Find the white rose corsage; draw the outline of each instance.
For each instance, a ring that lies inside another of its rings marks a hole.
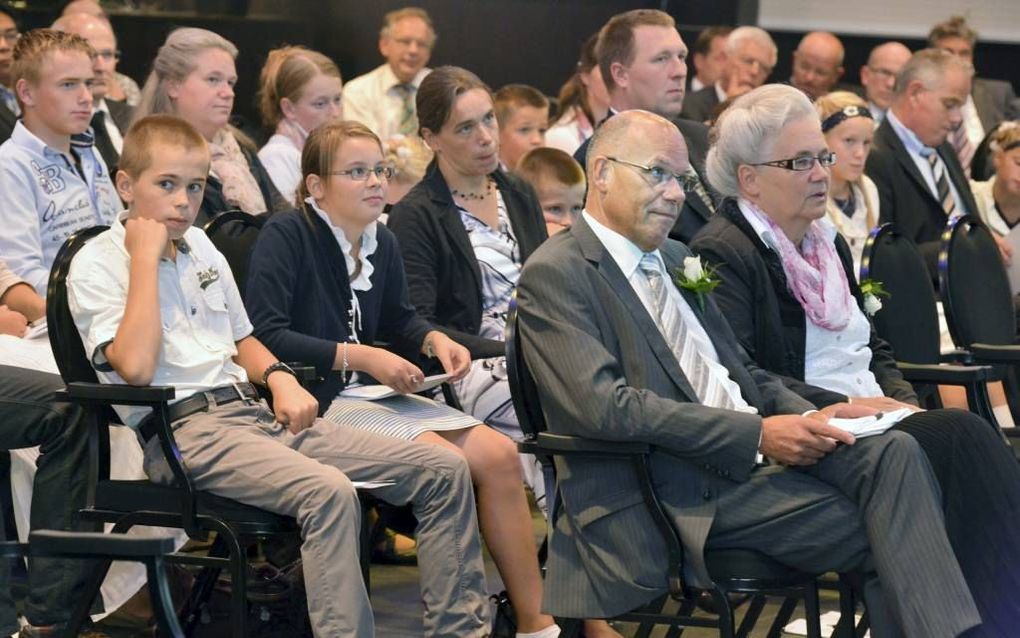
[[[860,289],[863,296],[863,304],[865,313],[872,318],[883,306],[880,297],[888,297],[889,293],[884,290],[881,282],[871,279],[865,279],[860,282]]]
[[[675,271],[674,278],[676,285],[684,289],[689,290],[697,294],[700,307],[704,312],[705,297],[715,289],[721,282],[715,275],[717,267],[704,265],[700,257],[690,256],[684,259],[683,266]]]

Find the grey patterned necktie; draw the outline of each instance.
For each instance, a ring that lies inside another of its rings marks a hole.
[[[396,86],[402,97],[402,108],[401,119],[398,126],[400,133],[406,136],[413,135],[417,129],[417,121],[415,107],[415,98],[416,88],[413,84],[405,83]]]
[[[638,266],[648,283],[656,312],[653,317],[662,335],[702,404],[725,409],[734,409],[735,405],[732,399],[721,383],[713,376],[684,321],[679,308],[670,301],[668,287],[669,283],[665,280],[659,267],[658,259],[653,254],[644,254]]]
[[[926,158],[931,168],[933,177],[935,181],[937,193],[937,197],[947,217],[953,217],[956,213],[956,204],[950,188],[946,171],[945,163],[941,161],[936,150],[932,149]]]

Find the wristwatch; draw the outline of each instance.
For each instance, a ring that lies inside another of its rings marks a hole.
[[[277,361],[266,368],[262,376],[262,385],[268,388],[268,379],[271,374],[277,371],[283,371],[297,378],[297,375],[293,369],[285,363]]]

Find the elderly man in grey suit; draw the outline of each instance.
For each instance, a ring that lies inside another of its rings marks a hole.
[[[654,483],[678,525],[685,549],[685,576],[695,587],[710,582],[703,555],[706,547],[755,549],[795,568],[815,573],[873,565],[881,586],[866,587],[875,637],[904,634],[926,638],[960,636],[981,621],[945,533],[937,484],[915,440],[896,432],[858,440],[827,422],[829,417],[867,414],[864,408],[836,405],[812,414],[813,406],[753,364],[739,346],[714,302],[670,284],[670,275],[691,255],[683,244],[665,239],[685,199],[681,182],[689,164],[683,137],[671,122],[645,111],[628,111],[608,120],[597,132],[588,155],[589,188],[585,212],[572,229],[549,240],[532,255],[523,271],[518,290],[522,344],[552,431],[606,440],[637,440],[658,446],[651,462]],[[548,612],[569,617],[610,616],[639,606],[666,590],[665,547],[643,506],[635,475],[625,462],[566,459],[559,470],[563,514],[555,521],[548,566],[546,605]],[[759,453],[779,463],[766,467],[756,463]]]

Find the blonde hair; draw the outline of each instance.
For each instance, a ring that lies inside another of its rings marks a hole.
[[[815,107],[819,114],[820,120],[824,122],[827,118],[849,106],[854,106],[860,108],[868,108],[865,100],[856,94],[848,91],[835,91],[818,98],[815,102]],[[866,190],[859,180],[852,185],[856,185],[862,196],[865,208],[868,228],[874,227],[877,222],[874,206]],[[827,198],[827,211],[834,224],[842,231],[842,214],[836,205],[831,194]]]
[[[210,163],[208,143],[195,128],[184,120],[173,115],[150,115],[134,122],[124,137],[123,149],[118,164],[118,170],[123,171],[133,179],[137,178],[153,164],[153,147],[158,144],[167,144],[190,150],[201,150],[206,157],[206,164]]]
[[[569,154],[559,149],[548,147],[541,147],[530,150],[520,160],[514,172],[537,189],[538,184],[543,178],[552,180],[568,186],[584,185],[586,183],[584,170],[576,160]]]
[[[428,167],[434,156],[433,152],[424,143],[420,138],[413,136],[405,136],[388,140],[385,146],[385,161],[394,168],[393,181],[409,185],[415,184],[423,178]]]
[[[304,145],[301,157],[301,168],[302,176],[298,190],[297,201],[300,203],[310,196],[306,182],[309,175],[325,176],[332,172],[334,159],[338,150],[348,139],[365,138],[373,140],[379,147],[382,153],[382,144],[378,136],[365,125],[355,121],[334,121],[323,125],[311,132]]]
[[[1000,124],[991,134],[989,140],[989,149],[995,153],[1004,152],[1020,146],[1020,120],[1008,120]]]
[[[287,46],[270,51],[260,75],[258,103],[264,125],[273,130],[283,117],[280,103],[282,99],[287,98],[293,102],[300,99],[308,82],[320,74],[341,79],[341,74],[336,64],[324,54],[299,46]]]
[[[384,17],[383,25],[380,31],[380,39],[386,39],[390,37],[393,27],[402,20],[410,18],[418,18],[426,23],[430,37],[429,47],[434,46],[437,36],[431,19],[428,13],[423,9],[416,7],[407,7],[388,12]]]
[[[47,56],[59,51],[84,53],[91,61],[95,60],[96,52],[86,39],[76,34],[50,29],[33,29],[22,35],[14,45],[10,81],[12,88],[21,78],[32,84],[38,84],[40,77],[40,71]],[[25,108],[19,97],[18,99],[19,106]]]

